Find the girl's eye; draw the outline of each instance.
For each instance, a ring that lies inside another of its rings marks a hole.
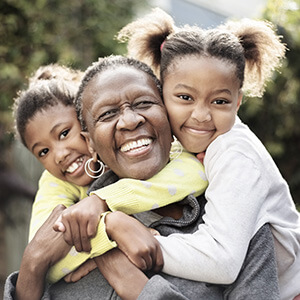
[[[49,149],[47,148],[42,149],[40,152],[39,150],[38,156],[41,157],[45,156],[49,151]]]
[[[219,105],[223,105],[228,103],[228,101],[223,99],[219,99],[215,100],[211,103]]]
[[[178,97],[183,100],[187,101],[191,101],[192,99],[190,96],[186,95],[179,95]]]
[[[60,134],[59,139],[64,139],[68,134],[70,130],[69,129],[62,131]]]

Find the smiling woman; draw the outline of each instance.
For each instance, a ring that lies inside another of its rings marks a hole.
[[[116,74],[115,69],[104,70],[100,73],[95,75],[86,86],[81,96],[82,102],[82,116],[88,131],[86,135],[90,149],[99,155],[100,159],[114,171],[120,178],[125,177],[142,179],[146,179],[151,177],[162,169],[167,163],[169,159],[169,154],[172,138],[165,108],[155,82],[148,74],[131,68],[120,66]],[[104,87],[106,92],[99,94],[95,91],[104,90]]]

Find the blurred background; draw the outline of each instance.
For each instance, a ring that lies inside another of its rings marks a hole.
[[[167,0],[162,1],[138,0],[21,0],[1,0],[0,5],[0,213],[0,300],[2,296],[4,280],[9,273],[18,269],[24,249],[27,243],[28,227],[32,204],[42,168],[32,155],[14,139],[11,106],[19,90],[26,87],[28,77],[40,66],[56,62],[83,70],[100,56],[126,53],[125,45],[117,43],[114,37],[121,28],[133,19],[150,11],[151,7],[159,6],[173,16],[177,25],[190,24],[205,27],[214,27],[228,19],[238,19],[243,17],[260,18],[272,21],[277,27],[289,49],[284,65],[269,84],[263,99],[245,99],[239,113],[240,117],[258,136],[270,152],[284,177],[288,182],[295,202],[299,210],[300,204],[300,127],[298,123],[300,116],[300,0],[250,0],[246,2],[235,0]]]

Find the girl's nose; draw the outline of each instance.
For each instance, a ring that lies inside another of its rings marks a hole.
[[[145,122],[145,120],[143,116],[136,112],[131,108],[129,107],[125,107],[120,114],[117,124],[117,129],[120,130],[133,130]]]
[[[211,113],[209,107],[206,105],[199,104],[195,106],[192,112],[191,117],[195,120],[202,123],[203,122],[207,122],[211,121]]]
[[[69,152],[67,148],[65,147],[59,147],[61,148],[56,148],[55,153],[55,163],[58,164],[62,163],[66,158],[69,154]]]

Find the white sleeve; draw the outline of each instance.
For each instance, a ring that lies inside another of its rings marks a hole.
[[[206,192],[207,203],[205,207],[204,224],[200,224],[198,230],[192,234],[173,234],[167,237],[157,236],[163,251],[164,261],[163,272],[188,279],[213,283],[226,284],[232,283],[236,278],[244,261],[249,243],[256,230],[257,220],[264,196],[265,183],[261,179],[261,173],[254,161],[240,152],[220,150],[218,155],[214,155],[210,162],[208,175],[209,185]]]

